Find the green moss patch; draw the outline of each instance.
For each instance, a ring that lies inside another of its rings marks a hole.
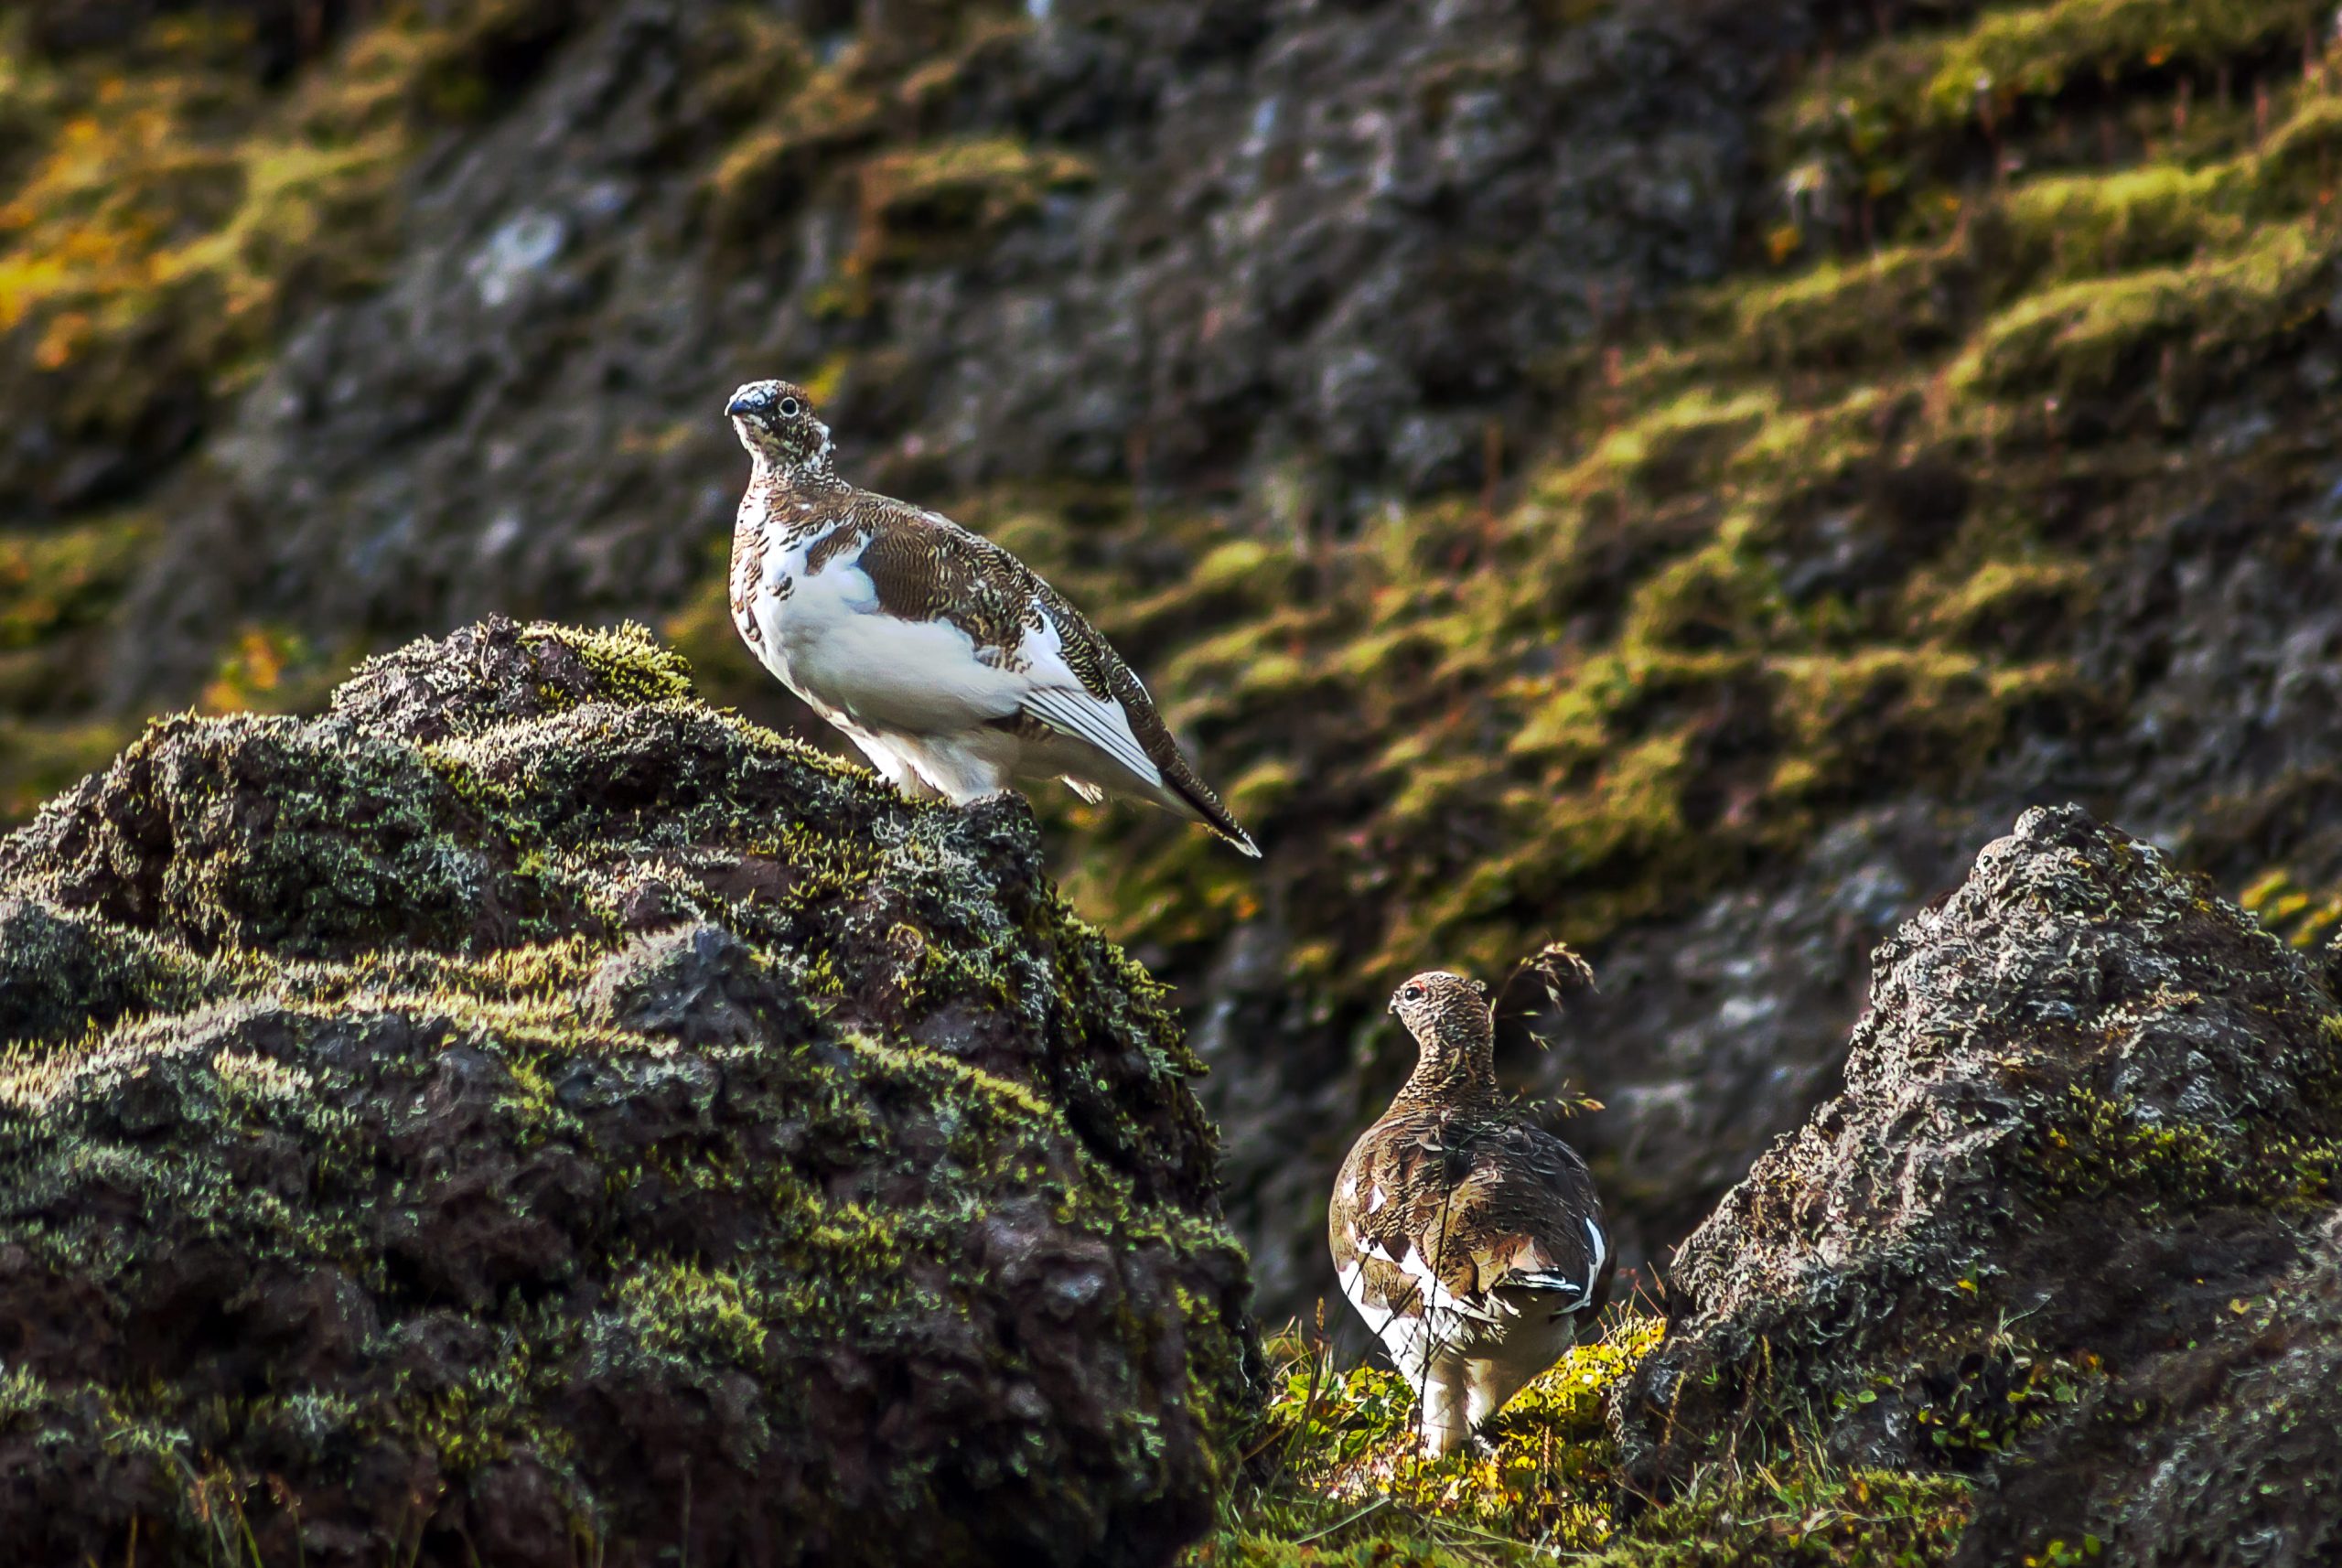
[[[850,266],[867,271],[919,259],[938,245],[985,235],[1035,209],[1049,190],[1088,183],[1091,171],[1085,162],[1070,154],[1037,152],[1005,138],[957,142],[884,155],[865,165],[862,174],[862,237]]]
[[[395,217],[394,178],[424,132],[462,113],[467,83],[512,35],[538,25],[531,5],[498,2],[442,11],[400,5],[372,18],[282,89],[263,84],[249,34],[237,21],[191,14],[157,19],[123,50],[50,60],[33,53],[20,27],[0,34],[0,72],[20,138],[0,211],[0,398],[40,424],[68,454],[77,444],[181,446],[202,422],[209,399],[241,377],[301,301],[368,283]],[[63,472],[8,472],[9,485],[70,503],[83,481]]]
[[[1445,1568],[1568,1560],[1631,1568],[1751,1562],[1931,1564],[1950,1562],[1970,1511],[1971,1485],[1959,1477],[1845,1467],[1829,1461],[1814,1441],[1724,1466],[1665,1507],[1636,1512],[1622,1525],[1616,1449],[1605,1416],[1612,1390],[1658,1342],[1665,1325],[1656,1316],[1628,1312],[1521,1391],[1488,1431],[1486,1450],[1428,1462],[1414,1454],[1413,1395],[1396,1374],[1365,1366],[1340,1372],[1296,1336],[1272,1342],[1279,1382],[1254,1444],[1254,1477],[1240,1489],[1220,1530],[1187,1558],[1197,1568],[1295,1568],[1307,1563],[1412,1564]]]
[[[232,1545],[272,1563],[353,1540],[386,1561],[737,1553],[782,1532],[840,1562],[991,1562],[1055,1541],[1178,1541],[1205,1528],[1252,1399],[1245,1262],[1218,1215],[1212,1135],[1185,1083],[1194,1067],[1156,986],[1042,880],[1025,817],[912,808],[857,771],[698,703],[682,662],[642,634],[490,624],[373,661],[314,720],[244,715],[166,720],[0,850],[0,1113],[8,1309],[30,1322],[70,1296],[72,1330],[12,1347],[0,1432],[39,1435],[32,1478],[0,1505],[7,1536],[53,1556],[185,1561]]]
[[[1519,1394],[1488,1432],[1489,1448],[1434,1462],[1418,1457],[1413,1423],[1416,1401],[1402,1377],[1370,1366],[1337,1370],[1328,1351],[1291,1335],[1272,1344],[1276,1390],[1254,1442],[1256,1468],[1219,1535],[1193,1553],[1197,1564],[1344,1562],[1377,1552],[1418,1552],[1422,1562],[1525,1561],[1555,1551],[1583,1552],[1610,1539],[1614,1454],[1603,1420],[1606,1391],[1657,1341],[1662,1326],[1655,1316],[1621,1316],[1598,1341],[1579,1347]]]

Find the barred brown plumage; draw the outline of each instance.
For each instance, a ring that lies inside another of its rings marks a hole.
[[[834,473],[831,435],[802,387],[770,380],[741,387],[725,410],[755,466],[736,519],[730,574],[731,605],[738,631],[765,667],[848,736],[905,792],[965,802],[1024,779],[1058,777],[1090,800],[1113,793],[1145,800],[1201,823],[1253,856],[1252,841],[1184,756],[1143,683],[1078,609],[1010,553],[938,513],[855,489]]]
[[[1328,1213],[1329,1245],[1343,1293],[1380,1337],[1421,1402],[1423,1444],[1434,1455],[1448,1454],[1568,1348],[1607,1301],[1614,1262],[1590,1173],[1576,1153],[1501,1099],[1493,1072],[1494,1019],[1479,983],[1451,972],[1415,975],[1395,993],[1391,1006],[1419,1043],[1418,1065],[1385,1114],[1357,1140],[1338,1177]],[[1582,961],[1556,944],[1530,961],[1541,969],[1591,983]]]

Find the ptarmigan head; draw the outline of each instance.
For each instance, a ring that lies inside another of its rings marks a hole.
[[[802,388],[783,380],[762,380],[743,384],[733,395],[725,408],[743,446],[763,464],[784,471],[825,468],[833,448],[830,430],[816,415],[811,398]]]
[[[1408,980],[1393,994],[1388,1007],[1415,1038],[1427,1060],[1487,1047],[1493,1037],[1492,1018],[1482,983],[1449,972],[1425,972]]]

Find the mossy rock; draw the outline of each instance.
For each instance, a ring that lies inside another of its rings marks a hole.
[[[1960,1542],[1961,1563],[2240,1561],[2213,1547],[2259,1541],[2255,1561],[2313,1563],[2342,1539],[2342,1510],[2303,1478],[2330,1459],[2342,1326],[2331,1280],[2342,1217],[2342,1020],[2301,957],[2146,845],[2068,808],[2034,810],[1981,854],[1968,883],[1906,924],[1875,955],[1870,1012],[1854,1032],[1843,1092],[1765,1156],[1677,1254],[1667,1337],[1638,1367],[1611,1412],[1631,1493],[1659,1498],[1697,1479],[1712,1458],[1821,1452],[1839,1464],[1977,1478],[1978,1507]],[[2278,1358],[2305,1373],[2298,1398],[2271,1400]]]
[[[1187,1086],[1193,1066],[1158,987],[1074,916],[1046,879],[1023,808],[914,808],[859,771],[698,703],[681,662],[642,636],[489,623],[375,660],[340,690],[327,717],[165,720],[0,848],[0,1532],[29,1561],[571,1563],[1162,1563],[1206,1527],[1255,1381],[1246,1270],[1218,1211],[1212,1133]]]

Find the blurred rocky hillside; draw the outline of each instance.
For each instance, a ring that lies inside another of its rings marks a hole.
[[[2027,803],[2075,799],[2169,848],[2304,948],[2342,925],[2342,461],[2332,438],[2342,394],[2342,70],[2330,6],[2291,0],[2079,0],[1983,7],[1941,0],[1600,0],[688,4],[676,0],[293,0],[204,5],[38,0],[0,17],[0,793],[16,816],[106,756],[156,708],[307,708],[357,655],[490,611],[662,625],[712,693],[774,724],[795,716],[736,650],[718,603],[719,555],[744,466],[717,412],[737,380],[787,372],[826,395],[849,472],[990,531],[1053,576],[1131,653],[1268,851],[1254,867],[1163,819],[1055,803],[1044,829],[1074,902],[1179,989],[1269,1314],[1324,1293],[1317,1207],[1343,1145],[1404,1069],[1380,1001],[1425,962],[1492,971],[1548,936],[1585,949],[1604,991],[1520,1076],[1544,1092],[1572,1081],[1607,1107],[1576,1122],[1638,1258],[1681,1237],[1768,1143],[1835,1090],[1871,948]]]

